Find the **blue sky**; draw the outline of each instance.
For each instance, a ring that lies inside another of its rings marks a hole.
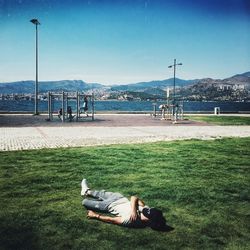
[[[164,0],[112,0],[66,0],[0,0],[0,82],[35,79],[35,26],[28,21],[33,18],[38,18],[41,23],[39,27],[39,80],[81,79],[87,82],[96,82],[104,84],[117,84],[166,79],[172,77],[173,71],[167,67],[173,63],[174,58],[183,63],[177,70],[177,77],[185,79],[193,79],[206,77],[219,78],[226,78],[238,73],[250,71],[250,0],[244,0]]]

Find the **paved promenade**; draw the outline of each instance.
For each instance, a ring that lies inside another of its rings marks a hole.
[[[42,123],[39,125],[31,121],[30,124],[21,124],[16,121],[18,125],[4,126],[3,119],[0,128],[0,151],[7,151],[33,149],[67,147],[76,147],[98,145],[118,144],[127,143],[137,143],[163,141],[195,138],[198,139],[210,139],[226,137],[246,137],[250,136],[250,126],[213,126],[202,123],[195,123],[187,121],[174,125],[168,121],[153,120],[148,116],[123,116],[119,122],[118,116],[112,126],[112,117],[96,117],[96,121],[77,123],[67,123],[63,124],[59,123]],[[124,126],[123,119],[127,120]],[[42,119],[40,117],[32,119]],[[139,122],[137,124],[137,117]],[[106,123],[108,119],[110,122]]]

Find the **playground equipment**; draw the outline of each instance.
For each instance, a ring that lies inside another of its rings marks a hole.
[[[183,120],[184,108],[184,100],[177,100],[175,95],[172,101],[172,104],[170,104],[170,92],[168,87],[167,92],[167,103],[165,104],[161,104],[159,107],[160,112],[161,120],[172,120],[175,124],[177,121],[178,120]],[[157,103],[153,103],[153,117],[156,117],[157,115]]]
[[[61,120],[63,122],[67,120],[69,121],[73,121],[74,117],[76,121],[77,121],[82,118],[87,117],[91,117],[92,120],[94,120],[94,95],[87,95],[83,93],[78,92],[72,93],[63,92],[59,94],[48,92],[48,121],[52,121],[54,113],[55,113],[54,106],[55,99],[60,100],[61,102],[61,108],[57,111],[56,112],[57,115]],[[73,111],[71,106],[69,106],[69,101],[76,101],[76,111],[75,115],[73,115]],[[91,111],[90,114],[88,112],[89,108],[89,106]],[[81,115],[85,112],[85,116]],[[84,103],[81,105],[82,101]]]
[[[168,105],[170,104],[161,104],[159,107],[160,114],[158,111],[157,113],[157,105],[156,103],[153,103],[153,117],[157,117],[157,114],[161,116],[161,120],[171,120],[175,122],[177,122],[177,120],[183,120],[183,116],[184,112],[183,107],[183,101],[179,101],[181,102],[177,102],[174,106],[174,104]]]

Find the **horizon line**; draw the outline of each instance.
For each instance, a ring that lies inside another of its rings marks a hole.
[[[163,81],[172,79],[175,77],[169,77],[171,78],[160,79],[154,80],[142,81],[126,83],[109,83],[91,82],[84,81],[83,79],[69,79],[51,80],[41,80],[37,81],[40,83],[45,82],[51,82],[70,81],[81,81],[87,84],[98,84],[106,86],[119,85],[128,85],[142,83],[159,81]],[[187,81],[192,81],[196,80],[207,79],[222,80],[230,78],[235,76],[244,74],[250,72],[250,70],[245,72],[236,74],[233,75],[225,78],[216,78],[208,77],[198,78],[186,79],[177,77],[174,79],[177,79]],[[28,80],[24,80],[6,81],[0,82],[0,84],[13,83],[18,82],[22,82],[31,81],[35,82],[35,79],[31,80],[32,79],[26,79]]]

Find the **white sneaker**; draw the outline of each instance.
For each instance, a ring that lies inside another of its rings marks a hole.
[[[81,187],[82,189],[81,190],[81,194],[82,196],[86,195],[86,193],[89,189],[88,185],[87,187],[87,183],[86,179],[83,179],[81,183]]]

